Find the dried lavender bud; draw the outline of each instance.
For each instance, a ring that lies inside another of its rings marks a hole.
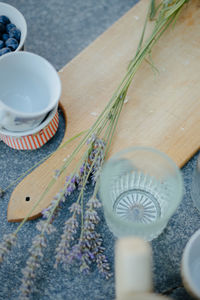
[[[80,244],[81,243],[79,243],[75,244],[75,245],[71,247],[70,252],[69,250],[66,256],[64,264],[65,266],[68,265],[72,264],[75,261],[79,261],[77,262],[81,261],[82,257],[81,249]]]
[[[68,262],[68,256],[70,252],[71,244],[71,243],[74,239],[74,235],[77,233],[77,229],[79,224],[74,214],[73,216],[66,221],[64,225],[63,233],[61,236],[61,240],[57,248],[56,249],[56,256],[55,268],[57,267],[60,262],[67,264]]]
[[[100,208],[102,205],[100,201],[95,197],[91,197],[88,201],[87,203],[87,207],[92,209],[96,208]]]
[[[65,197],[69,196],[77,187],[79,184],[81,180],[82,174],[78,174],[80,175],[75,174],[75,175],[68,176],[66,177],[65,190],[65,194],[64,192]]]
[[[54,199],[51,203],[48,208],[47,208],[42,211],[42,215],[44,219],[48,219],[51,218],[50,222],[52,222],[57,214],[58,214],[60,208],[58,200]],[[53,215],[52,213],[53,211]]]
[[[39,234],[34,237],[31,248],[29,250],[30,255],[26,263],[26,267],[22,270],[23,277],[22,279],[22,283],[20,288],[21,296],[20,294],[20,299],[26,299],[30,294],[34,288],[34,279],[36,275],[36,270],[40,265],[40,260],[43,256],[42,250],[46,247],[46,244],[44,234]]]
[[[76,214],[78,214],[78,216],[81,212],[81,208],[80,204],[76,203],[73,203],[69,208],[70,212]]]
[[[3,260],[6,254],[11,250],[12,246],[14,246],[16,244],[16,240],[17,238],[15,233],[10,233],[12,234],[7,234],[3,236],[3,240],[0,244],[0,263],[4,261]]]
[[[52,176],[56,179],[58,179],[59,175],[60,177],[61,171],[58,169],[57,168],[54,172],[54,176]]]
[[[97,259],[96,260],[98,269],[101,274],[107,279],[109,279],[112,275],[110,271],[110,269],[108,261],[105,255],[104,255],[100,253],[100,254],[97,255]]]
[[[85,167],[85,164],[83,164],[80,168],[80,174],[83,175]]]
[[[36,226],[36,228],[39,230],[37,231],[48,233],[46,234],[50,234],[56,231],[56,229],[52,224],[47,222],[43,220],[39,222],[38,222]]]
[[[95,210],[91,209],[87,209],[85,213],[85,218],[86,222],[91,222],[91,223],[96,225],[97,224],[99,223],[100,219],[97,212]]]
[[[104,254],[103,256],[102,254],[98,255],[97,260],[97,266],[100,273],[101,274],[107,279],[109,279],[113,275],[111,271],[110,270],[109,262],[108,261]]]
[[[76,188],[76,185],[73,183],[69,183],[66,188],[65,191],[65,197],[69,196]]]
[[[88,265],[85,261],[83,257],[82,262],[80,267],[80,271],[85,274],[88,274],[89,273],[89,269],[90,269]]]
[[[69,251],[66,257],[69,264],[76,260],[79,263],[81,272],[88,273],[90,268],[90,265],[95,262],[97,263],[97,266],[101,274],[108,279],[111,276],[108,262],[104,254],[102,253],[106,250],[102,246],[102,239],[100,234],[95,231],[95,226],[99,223],[100,219],[96,210],[94,210],[102,205],[95,196],[89,199],[86,205],[87,208],[85,213],[83,226],[81,238],[80,238],[78,243],[72,247],[71,251]]]
[[[88,144],[93,143],[96,139],[97,138],[95,133],[93,133],[88,139],[86,143]]]
[[[92,176],[91,177],[93,183],[94,185],[97,181],[99,177],[104,160],[105,154],[105,150],[106,144],[104,140],[97,138],[96,139],[93,143],[93,147],[92,150],[89,155],[88,160],[90,166],[92,166],[92,170],[90,171]]]

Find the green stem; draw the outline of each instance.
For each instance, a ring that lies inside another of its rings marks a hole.
[[[121,113],[122,108],[124,104],[122,100],[120,103],[121,105],[119,107],[119,111],[116,117],[114,124],[113,129],[110,136],[109,137],[109,143],[108,143],[106,148],[105,157],[107,157],[108,152],[110,148],[113,137],[118,121],[119,117]]]

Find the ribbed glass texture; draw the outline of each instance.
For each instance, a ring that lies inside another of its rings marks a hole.
[[[182,198],[183,192],[183,182],[180,170],[172,160],[165,154],[153,148],[141,147],[133,147],[118,153],[111,158],[105,163],[100,180],[100,197],[103,203],[105,217],[108,225],[113,234],[118,237],[134,235],[141,237],[147,240],[151,240],[159,235],[167,225],[169,219],[173,214],[177,208]]]

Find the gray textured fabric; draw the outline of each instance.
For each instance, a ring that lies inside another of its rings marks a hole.
[[[68,62],[135,4],[137,0],[87,0],[83,1],[79,0],[72,1],[68,0],[9,0],[5,2],[17,7],[24,15],[28,24],[28,34],[25,49],[41,55],[50,61],[58,70]],[[182,203],[162,234],[152,242],[154,261],[154,277],[155,291],[162,293],[166,291],[174,299],[192,299],[183,288],[180,273],[180,264],[183,250],[189,238],[200,226],[200,214],[194,206],[191,199],[190,192],[192,171],[196,162],[196,155],[182,169],[185,186],[185,193]],[[107,281],[99,275],[95,266],[90,274],[86,276],[82,275],[74,266],[69,272],[60,267],[56,271],[53,267],[55,246],[58,242],[62,229],[62,224],[66,218],[67,204],[56,221],[57,232],[49,238],[48,246],[35,282],[36,292],[29,298],[34,300],[67,299],[114,299],[114,276]],[[19,234],[19,239],[17,245],[0,268],[0,299],[17,299],[19,290],[21,275],[21,270],[25,265],[28,254],[27,250],[36,231],[35,226],[38,220],[26,223]],[[13,180],[17,178],[21,173],[29,168],[37,161],[55,149],[59,144],[64,134],[64,121],[61,113],[59,129],[55,137],[39,150],[30,152],[13,150],[0,141],[0,186],[5,187]],[[14,223],[8,223],[6,217],[7,205],[13,188],[12,187],[0,201],[0,236],[13,230],[18,226]],[[106,254],[113,268],[113,249],[115,240],[105,224],[103,213],[101,213],[101,219],[100,230],[103,236],[106,249]],[[87,198],[92,193],[92,186],[87,189]],[[71,203],[76,195],[72,195],[69,199]]]

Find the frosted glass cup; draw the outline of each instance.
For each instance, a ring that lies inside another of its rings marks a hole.
[[[111,231],[116,237],[131,236],[138,236],[149,241],[157,237],[163,230],[166,226],[170,218],[174,213],[178,206],[183,196],[183,182],[180,170],[172,160],[165,154],[155,149],[146,147],[133,147],[118,153],[109,159],[104,165],[100,178],[100,197],[102,201],[104,209],[104,213],[107,224]]]

